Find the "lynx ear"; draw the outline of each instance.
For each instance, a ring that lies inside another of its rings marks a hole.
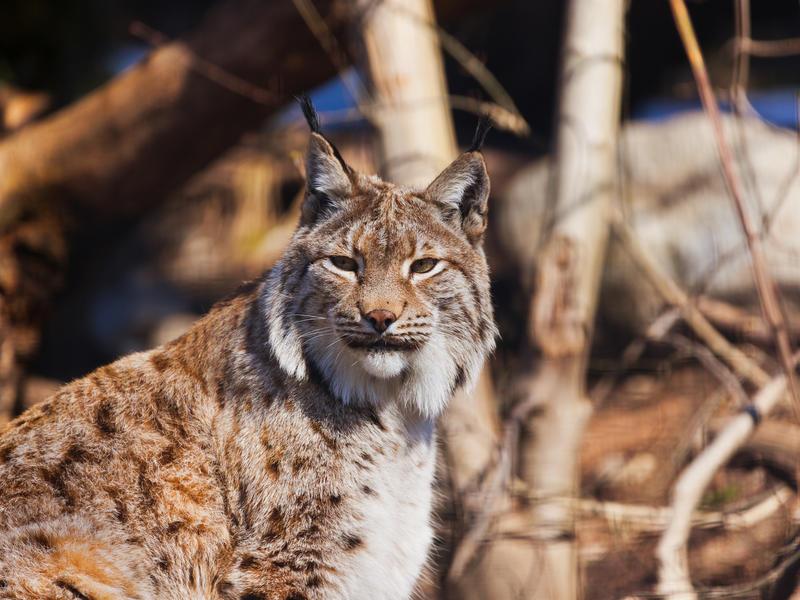
[[[490,184],[483,157],[478,151],[468,151],[460,156],[443,171],[427,188],[425,195],[429,200],[441,206],[446,219],[454,224],[460,225],[470,242],[474,244],[481,240],[487,224],[487,212]]]
[[[336,148],[321,134],[317,114],[308,96],[299,97],[303,113],[312,131],[306,156],[305,166],[306,172],[306,196],[302,211],[302,224],[311,224],[323,215],[333,211],[352,193],[352,169],[346,164]]]

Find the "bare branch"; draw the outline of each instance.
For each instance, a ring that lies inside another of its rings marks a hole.
[[[715,137],[722,170],[748,245],[754,277],[764,315],[772,330],[777,344],[779,354],[793,400],[796,414],[800,420],[800,396],[797,389],[792,362],[792,350],[787,327],[775,284],[768,270],[759,234],[752,221],[746,205],[730,148],[725,138],[718,106],[710,82],[703,57],[684,0],[670,0],[670,5],[694,75],[702,103],[711,123]]]
[[[682,335],[674,334],[666,337],[666,341],[677,348],[686,352],[697,359],[722,385],[730,394],[734,398],[738,401],[739,406],[743,406],[748,402],[748,397],[737,377],[720,361],[715,356],[706,346],[696,343]]]
[[[413,12],[409,11],[399,2],[386,2],[391,9],[412,19],[424,26],[433,28],[443,49],[466,71],[478,82],[498,107],[503,109],[516,124],[514,131],[520,135],[530,135],[530,127],[522,116],[511,97],[502,85],[496,78],[475,55],[456,38],[435,23],[421,20]]]
[[[660,507],[612,502],[602,502],[591,499],[578,499],[575,507],[583,516],[604,518],[613,526],[621,526],[629,530],[641,533],[659,533],[670,527],[674,516],[674,507]],[[696,511],[691,514],[691,528],[722,529],[732,531],[746,529],[755,525],[772,515],[782,507],[786,506],[795,495],[791,487],[781,484],[748,506],[737,511],[714,511],[710,512]]]
[[[281,100],[281,95],[274,91],[256,85],[235,75],[229,71],[199,56],[195,52],[190,52],[191,61],[190,66],[194,71],[222,87],[257,104],[270,106]],[[167,35],[140,21],[133,21],[129,27],[129,33],[150,45],[155,49],[172,41]]]
[[[300,15],[331,61],[339,72],[340,79],[349,92],[352,98],[357,105],[361,114],[368,119],[372,121],[372,114],[368,106],[372,104],[370,93],[357,75],[353,78],[346,77],[344,74],[349,65],[348,57],[341,48],[334,34],[311,0],[291,0]],[[369,103],[363,106],[365,100]]]
[[[697,306],[701,313],[712,323],[724,330],[732,332],[749,341],[761,344],[769,344],[775,342],[769,327],[760,314],[755,314],[745,309],[711,297],[700,295],[695,298]],[[795,320],[789,320],[789,327],[792,340],[797,340],[800,335],[800,324]]]
[[[800,38],[792,38],[776,40],[756,40],[745,38],[739,41],[737,48],[738,52],[748,54],[752,56],[768,58],[774,58],[790,56],[800,54]]]
[[[748,438],[755,428],[757,419],[763,418],[778,404],[786,390],[787,384],[785,376],[778,376],[762,387],[753,400],[751,409],[731,419],[727,426],[681,475],[674,488],[672,508],[673,519],[660,540],[656,554],[659,564],[659,580],[657,591],[671,600],[689,600],[697,597],[689,578],[688,561],[686,546],[692,523],[691,516],[713,476]]]
[[[603,376],[591,389],[589,395],[596,409],[604,402],[611,392],[620,375],[635,364],[645,351],[648,342],[662,340],[681,318],[681,313],[676,307],[670,307],[655,319],[648,327],[645,333],[635,339],[623,350],[620,367],[609,374]]]
[[[662,271],[639,241],[629,226],[617,219],[614,223],[614,232],[633,261],[666,302],[680,309],[685,320],[700,338],[742,378],[758,386],[763,386],[769,379],[768,374],[743,353],[735,347],[716,330],[682,289]]]
[[[749,78],[750,56],[747,52],[737,52],[734,57],[734,66],[731,84],[731,96],[735,104],[737,113],[743,112],[748,105],[746,92]],[[749,40],[751,35],[750,12],[750,0],[735,0],[736,48],[741,48],[743,40]]]

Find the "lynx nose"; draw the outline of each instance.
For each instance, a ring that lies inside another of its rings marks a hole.
[[[379,333],[383,333],[387,330],[389,326],[397,320],[395,313],[384,309],[377,309],[371,311],[365,315],[366,320],[370,323],[374,330]]]

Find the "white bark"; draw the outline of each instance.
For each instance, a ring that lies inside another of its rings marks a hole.
[[[356,0],[358,6],[366,10],[360,31],[365,48],[374,101],[371,115],[379,130],[385,177],[393,182],[414,187],[425,187],[457,156],[458,151],[450,113],[443,63],[434,23],[433,7],[430,0],[386,0],[379,2]],[[480,476],[485,472],[496,452],[499,433],[497,410],[489,368],[485,367],[475,390],[471,393],[459,392],[451,401],[441,429],[448,455],[447,462],[456,493],[461,496],[467,511],[483,508],[471,506],[469,500]]]
[[[611,203],[617,191],[616,167],[621,91],[625,0],[572,0],[569,7],[563,57],[553,227],[537,268],[537,289],[533,307],[531,334],[544,355],[528,392],[539,401],[541,408],[529,421],[529,435],[521,448],[522,475],[535,497],[531,510],[534,535],[540,539],[541,581],[535,591],[528,590],[526,597],[568,600],[579,597],[579,573],[574,537],[574,510],[570,499],[576,496],[578,455],[584,428],[592,409],[585,395],[585,372],[607,239]]]
[[[442,56],[437,37],[431,0],[387,0],[377,3],[359,0],[358,5],[366,9],[361,32],[365,48],[374,99],[373,115],[378,125],[385,174],[389,180],[403,185],[425,187],[459,154],[450,113]],[[468,486],[487,464],[495,448],[498,434],[496,412],[490,374],[485,368],[474,394],[458,393],[451,403],[444,430],[449,451],[453,478],[461,491]]]
[[[734,418],[705,450],[683,471],[674,488],[672,508],[673,518],[660,540],[656,554],[659,564],[659,580],[657,591],[670,600],[693,600],[697,597],[689,577],[687,543],[692,524],[692,515],[704,492],[714,475],[749,437],[755,428],[754,420],[749,414],[743,413]],[[785,376],[779,376],[767,383],[753,399],[753,404],[759,415],[766,416],[780,401],[786,391],[787,383]]]
[[[385,0],[381,2],[360,2],[366,10],[362,33],[376,103],[374,115],[381,133],[382,152],[388,179],[406,185],[425,186],[457,156],[457,148],[447,98],[447,91],[441,54],[435,28],[430,26],[434,20],[431,0]]]

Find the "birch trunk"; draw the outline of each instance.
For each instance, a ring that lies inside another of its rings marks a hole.
[[[367,9],[361,30],[375,102],[374,115],[380,132],[381,148],[387,177],[394,182],[412,186],[427,186],[456,156],[458,151],[447,101],[447,90],[440,48],[434,30],[428,25],[434,22],[433,8],[429,0],[388,1],[377,3],[361,3]]]
[[[528,590],[525,597],[570,600],[581,595],[572,501],[578,490],[578,455],[584,429],[592,410],[585,391],[586,367],[609,228],[610,205],[617,191],[616,165],[621,93],[625,0],[572,0],[569,4],[562,61],[560,111],[557,138],[554,222],[537,268],[538,285],[532,306],[531,335],[543,356],[527,391],[539,409],[532,412],[520,450],[521,474],[531,491],[530,515],[533,535],[539,547],[539,579],[535,590]]]
[[[447,89],[441,52],[435,31],[433,7],[430,0],[387,0],[379,3],[357,0],[356,4],[365,11],[359,33],[363,41],[374,100],[372,116],[379,130],[385,176],[394,183],[425,188],[457,155],[458,151],[447,98]],[[465,493],[485,471],[495,452],[499,433],[496,404],[489,370],[485,367],[476,389],[470,394],[459,392],[451,402],[441,428],[448,454],[449,475],[454,484],[456,494],[466,501]]]

